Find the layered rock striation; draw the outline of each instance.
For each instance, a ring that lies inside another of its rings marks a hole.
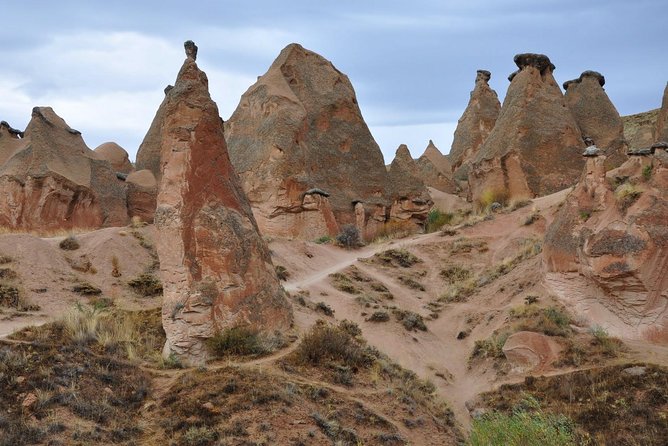
[[[267,333],[288,328],[292,321],[291,308],[274,270],[266,244],[260,235],[249,204],[228,156],[223,124],[216,105],[209,96],[207,76],[198,67],[195,60],[196,50],[191,42],[186,42],[186,59],[172,88],[161,105],[159,142],[162,172],[155,217],[158,236],[157,245],[164,291],[163,324],[167,337],[164,355],[174,354],[188,363],[201,364],[208,356],[205,341],[225,329],[241,326]]]

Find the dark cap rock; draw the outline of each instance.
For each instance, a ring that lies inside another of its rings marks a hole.
[[[584,78],[589,77],[596,79],[602,88],[605,84],[605,80],[604,76],[600,73],[595,71],[589,70],[585,70],[577,79],[569,80],[563,83],[564,90],[568,89],[571,84],[581,83]]]
[[[523,54],[518,54],[514,57],[514,61],[520,70],[524,68],[529,66],[537,68],[541,73],[548,69],[551,71],[554,71],[556,67],[551,62],[548,56],[542,54],[530,53],[521,53]]]
[[[653,144],[652,144],[651,148],[654,149],[663,149],[668,151],[668,142],[664,141],[660,141]]]
[[[0,128],[5,128],[10,135],[17,137],[23,138],[24,134],[22,131],[12,128],[7,121],[0,121]]]
[[[184,42],[184,46],[186,54],[187,57],[196,60],[197,56],[198,48],[196,44],[191,40],[187,40],[189,41]]]
[[[480,81],[484,81],[486,84],[491,78],[491,72],[486,70],[477,70],[476,81],[476,82]]]

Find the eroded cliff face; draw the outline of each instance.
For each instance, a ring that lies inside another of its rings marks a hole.
[[[159,137],[162,172],[155,219],[158,236],[157,245],[164,291],[163,324],[167,337],[164,355],[175,354],[187,362],[194,364],[202,363],[209,356],[204,341],[223,329],[239,326],[247,326],[265,333],[287,329],[292,321],[291,308],[276,275],[265,243],[260,235],[250,207],[228,155],[223,126],[216,104],[210,99],[207,76],[197,66],[192,42],[186,42],[187,57],[178,75],[174,88],[169,91],[162,105],[162,122]]]
[[[488,83],[491,78],[491,72],[484,70],[478,70],[476,77],[474,89],[471,93],[469,102],[462,116],[459,120],[454,135],[453,141],[449,155],[454,173],[454,178],[459,181],[467,181],[471,162],[475,159],[482,145],[493,130],[499,115],[501,107],[498,97],[495,91],[491,89]]]
[[[453,178],[452,165],[447,156],[443,155],[435,145],[431,139],[425,151],[415,162],[421,179],[425,186],[434,188],[440,191],[452,194],[457,192],[458,188]]]
[[[351,223],[361,225],[364,232],[391,218],[393,205],[400,209],[395,196],[396,188],[390,185],[381,152],[362,117],[353,88],[348,78],[324,58],[296,44],[291,44],[284,49],[269,69],[242,97],[239,105],[226,124],[226,135],[231,159],[239,175],[262,233],[270,235],[310,238],[327,234],[336,235],[341,225]],[[412,212],[406,208],[399,213]]]
[[[24,133],[10,130],[4,126],[0,134],[0,189],[6,199],[0,202],[0,225],[13,228],[28,229],[44,229],[97,228],[103,226],[121,226],[126,224],[128,218],[125,203],[125,186],[116,177],[115,173],[108,162],[100,158],[86,146],[79,132],[73,129],[49,107],[35,107],[32,112],[32,118]]]
[[[654,339],[668,334],[668,225],[668,156],[658,152],[656,156],[634,156],[617,169],[606,173],[605,157],[589,158],[579,183],[569,195],[546,235],[543,253],[547,284],[564,300],[595,323],[615,334],[629,337]]]
[[[662,105],[659,111],[657,118],[656,127],[654,137],[655,142],[668,142],[668,84],[667,82],[664,92],[662,101]]]
[[[574,184],[580,176],[583,164],[581,153],[584,147],[581,133],[552,74],[554,66],[546,56],[535,54],[520,54],[514,57],[519,70],[510,76],[511,82],[496,124],[472,162],[469,177],[470,199],[478,201],[484,196],[493,196],[498,199],[528,198],[550,194]]]
[[[566,103],[574,117],[584,137],[591,137],[595,144],[604,152],[608,169],[617,167],[627,160],[626,152],[629,148],[624,136],[624,125],[619,114],[604,90],[605,80],[604,76],[594,71],[584,71],[579,78],[564,83],[565,97]]]

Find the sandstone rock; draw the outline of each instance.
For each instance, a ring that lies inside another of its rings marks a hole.
[[[447,193],[456,193],[457,187],[452,176],[452,166],[446,156],[441,153],[430,139],[428,146],[422,156],[417,159],[416,164],[419,172],[419,176],[426,186],[434,188]]]
[[[514,59],[520,70],[512,80],[495,126],[473,160],[469,176],[470,198],[477,202],[483,197],[518,199],[547,195],[574,184],[580,175],[584,162],[580,155],[584,148],[581,133],[552,74],[554,67],[547,56],[534,54],[519,54]]]
[[[6,154],[11,152],[0,169],[0,189],[5,199],[0,202],[0,225],[14,228],[31,229],[48,229],[82,227],[121,226],[127,223],[124,185],[118,181],[109,163],[101,159],[86,146],[79,132],[71,128],[49,107],[35,107],[23,139],[8,138],[6,130],[0,139],[0,153]]]
[[[0,121],[0,167],[19,149],[24,145],[21,138],[25,137],[23,132],[13,128],[5,121]]]
[[[138,217],[143,221],[149,223],[153,223],[156,206],[157,190],[158,189],[156,180],[151,170],[144,170],[136,171],[129,174],[126,179],[127,189],[127,205],[129,218]]]
[[[458,123],[449,155],[452,163],[455,178],[459,180],[467,180],[470,164],[477,154],[480,148],[493,129],[500,112],[501,106],[496,92],[489,86],[488,82],[491,77],[491,72],[478,69],[474,89],[471,93],[468,105]]]
[[[654,141],[654,136],[657,119],[659,113],[659,109],[649,110],[651,111],[621,117],[624,127],[624,137],[631,149],[651,146]]]
[[[291,309],[273,267],[267,246],[260,235],[250,207],[228,156],[223,127],[216,104],[210,99],[207,76],[198,67],[186,44],[187,57],[170,92],[162,105],[163,121],[159,136],[163,169],[156,210],[157,247],[164,290],[163,323],[167,338],[163,355],[175,354],[189,364],[201,364],[209,356],[203,342],[219,331],[236,326],[246,326],[267,333],[288,328],[292,321]]]
[[[265,74],[243,94],[238,108],[224,125],[231,159],[239,175],[262,233],[280,236],[310,236],[314,233],[336,235],[339,225],[356,222],[355,201],[363,203],[362,208],[369,210],[389,206],[389,199],[384,196],[387,179],[382,154],[362,117],[353,88],[348,78],[324,58],[296,44],[291,44],[284,49]],[[310,196],[305,192],[314,188],[324,189],[330,196]]]
[[[134,169],[129,159],[128,153],[120,146],[114,142],[106,142],[93,149],[99,158],[108,161],[114,171],[128,174]]]
[[[421,178],[421,174],[406,145],[402,143],[395,153],[395,157],[390,166],[389,175],[389,182],[391,189],[392,205],[390,211],[390,218],[402,221],[411,221],[420,226],[426,220],[427,215],[433,204],[431,199]]]
[[[657,119],[655,135],[655,141],[663,141],[668,142],[668,84],[667,82],[664,92],[662,101],[662,105],[658,114]]]
[[[520,331],[509,336],[502,349],[504,354],[513,367],[524,371],[528,371],[543,368],[551,364],[558,356],[560,348],[554,340],[547,336],[541,333],[526,331]]]
[[[567,198],[546,234],[543,250],[543,258],[548,286],[571,307],[591,320],[593,324],[604,326],[615,336],[642,338],[652,331],[668,329],[668,277],[665,273],[668,269],[668,216],[668,163],[654,156],[632,157],[620,167],[606,174],[604,157],[588,158],[581,180]]]
[[[578,79],[564,83],[566,103],[574,117],[583,135],[591,137],[596,144],[607,157],[607,165],[609,169],[620,165],[627,159],[626,154],[628,146],[624,138],[624,126],[619,114],[604,90],[605,79],[600,73],[593,71],[584,71]]]

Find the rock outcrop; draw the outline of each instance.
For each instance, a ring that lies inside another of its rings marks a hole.
[[[519,69],[513,76],[496,124],[473,160],[469,176],[470,198],[474,201],[481,201],[536,197],[549,194],[574,184],[580,176],[584,160],[580,155],[584,148],[581,132],[565,103],[564,97],[552,74],[554,67],[547,56],[536,54],[518,54],[514,59]]]
[[[170,85],[164,89],[165,97],[158,109],[148,131],[138,149],[137,153],[135,166],[136,170],[150,170],[153,174],[158,182],[162,173],[161,164],[161,152],[160,139],[162,128],[164,121],[165,109],[167,102],[167,97],[170,90],[174,88]]]
[[[106,142],[95,148],[94,151],[98,156],[101,159],[108,161],[115,172],[119,172],[124,174],[128,174],[134,169],[129,159],[128,153],[121,146],[114,142]]]
[[[310,238],[314,235],[336,234],[340,225],[355,222],[363,209],[365,220],[389,207],[389,199],[385,197],[387,177],[382,154],[362,117],[353,88],[347,76],[336,69],[329,61],[297,44],[285,47],[266,73],[244,93],[237,108],[224,126],[231,160],[241,179],[260,229],[264,234]],[[321,190],[326,194],[310,194],[311,190]]]
[[[101,159],[87,147],[78,131],[73,129],[49,107],[35,107],[32,112],[32,118],[21,139],[21,133],[0,125],[0,155],[4,161],[0,169],[0,190],[5,198],[0,203],[0,226],[25,229],[67,229],[76,227],[93,228],[104,226],[121,226],[127,224],[127,213],[125,203],[125,186],[118,180],[109,163]]]
[[[425,151],[415,162],[419,171],[419,176],[427,187],[431,187],[440,191],[453,194],[458,190],[452,176],[452,166],[447,156],[443,155],[434,144],[431,139]]]
[[[421,178],[421,173],[416,163],[413,159],[407,146],[403,143],[397,150],[388,172],[392,203],[390,210],[390,218],[399,221],[410,221],[421,226],[426,219],[427,215],[433,204],[433,203]]]
[[[655,142],[663,141],[668,143],[668,84],[667,82],[664,92],[662,101],[662,105],[658,114],[657,119],[655,135]]]
[[[668,160],[662,161],[657,155],[633,156],[619,168],[608,172],[606,178],[605,157],[589,157],[580,181],[568,197],[547,232],[543,250],[547,284],[553,291],[579,314],[583,314],[594,324],[602,326],[614,335],[639,338],[653,338],[658,333],[668,333],[668,225]]]
[[[491,89],[488,83],[491,77],[491,72],[484,70],[478,70],[476,77],[474,89],[471,93],[469,102],[463,114],[458,123],[449,155],[453,168],[454,178],[459,181],[467,181],[470,164],[493,129],[500,113],[501,105],[495,91]]]
[[[628,144],[629,148],[634,149],[652,146],[654,142],[654,137],[659,109],[655,109],[645,112],[621,117],[624,127],[624,137]]]
[[[594,71],[584,71],[579,78],[563,83],[566,103],[574,117],[576,122],[580,129],[583,137],[590,137],[606,156],[608,168],[619,167],[627,158],[626,153],[628,146],[624,136],[624,126],[619,114],[604,90],[605,80],[604,76]]]
[[[541,333],[526,331],[520,331],[509,336],[503,346],[502,351],[513,368],[524,372],[542,369],[550,365],[558,356],[560,349],[559,344],[548,336]]]
[[[204,341],[224,329],[241,326],[267,333],[288,328],[292,321],[291,308],[274,270],[267,246],[260,235],[249,204],[230,161],[224,136],[224,127],[216,105],[209,96],[207,76],[198,67],[193,56],[193,44],[186,42],[187,57],[172,88],[161,106],[162,122],[158,139],[161,149],[162,174],[155,218],[157,233],[157,247],[164,290],[163,323],[167,338],[164,355],[175,354],[187,363],[199,364],[206,360],[208,353]]]
[[[145,169],[130,173],[125,180],[127,185],[127,202],[128,214],[129,218],[138,217],[142,222],[153,223],[156,207],[156,203],[158,188],[157,182],[153,174],[150,170]]]

